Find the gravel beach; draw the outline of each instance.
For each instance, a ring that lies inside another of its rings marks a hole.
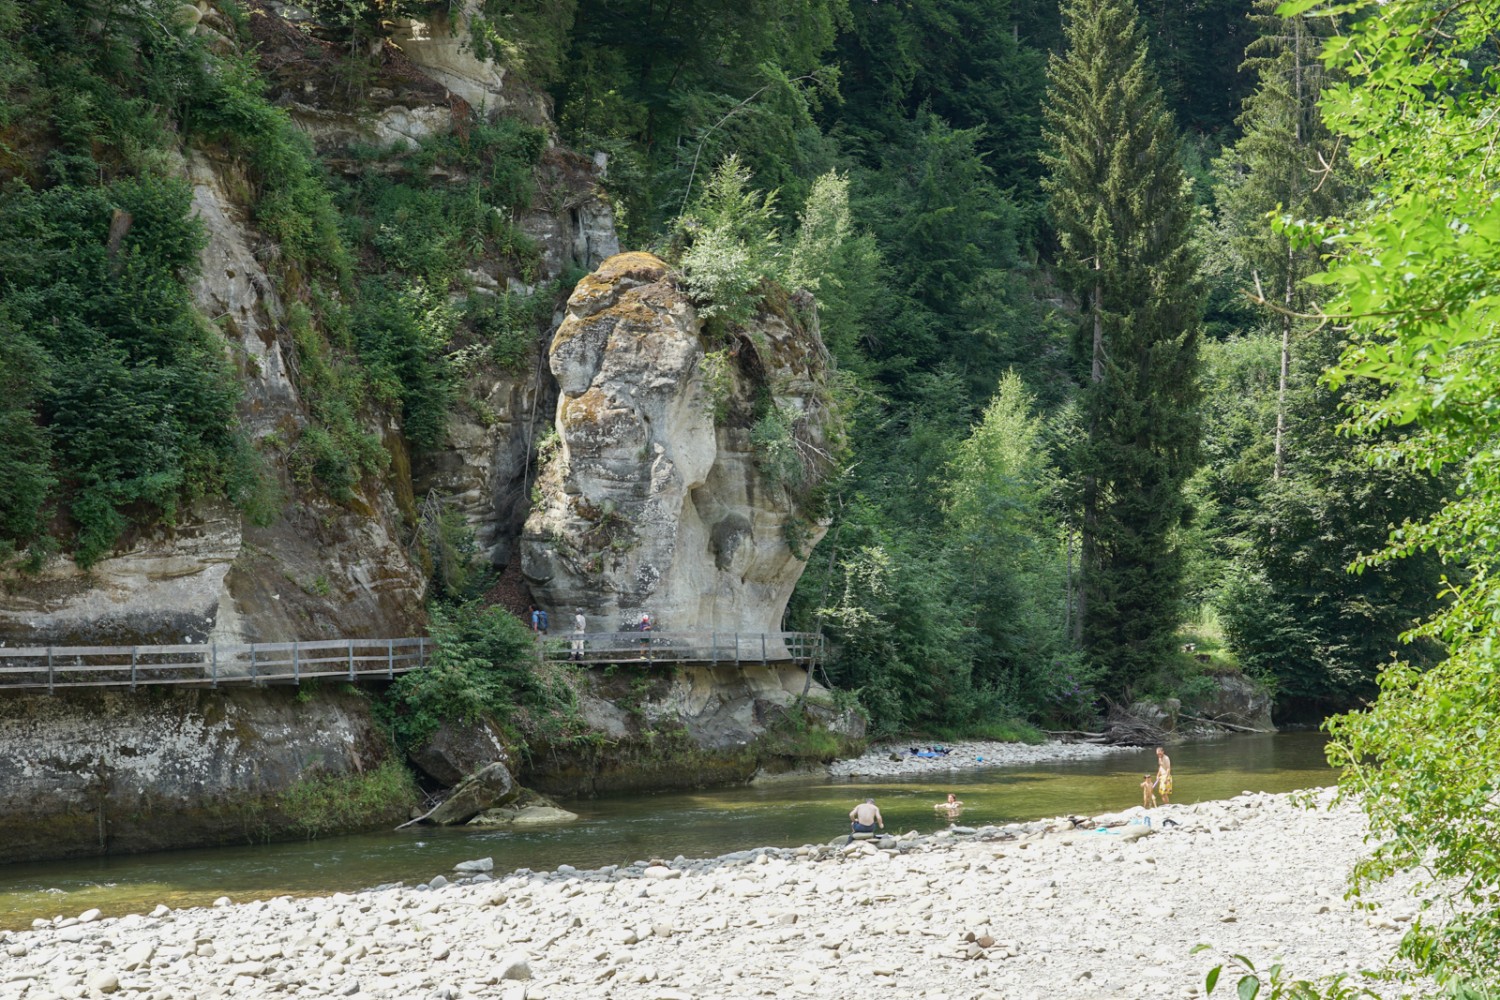
[[[946,773],[976,768],[1096,758],[1139,748],[1076,743],[1050,742],[1039,744],[981,741],[965,741],[942,745],[947,754],[932,756],[920,756],[911,752],[914,748],[929,752],[930,744],[883,744],[872,748],[860,757],[837,761],[828,766],[830,776],[897,778]]]
[[[1200,995],[1206,969],[1227,952],[1283,961],[1299,977],[1372,967],[1392,953],[1415,908],[1391,886],[1374,913],[1356,912],[1342,898],[1342,878],[1361,848],[1362,818],[1354,809],[1308,810],[1285,795],[1255,794],[1224,801],[1153,809],[1149,828],[1134,809],[1072,831],[1064,820],[788,849],[759,849],[701,861],[678,859],[593,871],[519,872],[499,878],[455,872],[421,887],[389,887],[312,899],[278,899],[105,919],[94,912],[0,934],[0,997],[134,996],[159,998],[365,995],[386,998],[611,998],[641,1000],[865,995],[932,998],[1185,997]],[[1213,952],[1190,954],[1199,942],[1214,945]]]

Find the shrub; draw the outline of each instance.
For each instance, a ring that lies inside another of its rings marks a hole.
[[[546,703],[554,693],[540,680],[533,635],[525,625],[502,608],[470,604],[452,608],[434,607],[431,628],[435,651],[427,669],[406,674],[392,684],[380,709],[402,750],[419,745],[446,720],[470,721],[486,715],[506,722],[522,706]]]
[[[403,811],[419,798],[412,774],[397,760],[389,759],[370,772],[341,775],[315,774],[303,777],[280,796],[279,808],[311,840],[325,834],[349,832],[371,827]]]

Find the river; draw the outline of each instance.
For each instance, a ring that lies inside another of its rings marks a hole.
[[[1140,803],[1139,780],[1156,769],[1153,750],[1125,751],[1091,760],[977,769],[913,781],[804,778],[751,787],[610,797],[565,803],[581,820],[565,827],[521,832],[425,828],[288,843],[190,850],[0,867],[0,929],[26,928],[34,918],[73,915],[95,906],[108,915],[148,911],[159,902],[174,907],[205,905],[226,894],[237,902],[280,895],[318,895],[398,881],[426,881],[463,860],[493,856],[497,873],[522,868],[546,870],[565,864],[587,868],[651,858],[707,857],[757,846],[789,846],[826,841],[848,830],[846,814],[855,802],[874,795],[891,830],[931,831],[942,826],[931,806],[952,790],[967,804],[962,822],[977,825],[1119,810]],[[1228,798],[1245,791],[1281,792],[1333,784],[1334,776],[1323,757],[1324,736],[1316,733],[1283,733],[1190,742],[1170,747],[1178,803]]]

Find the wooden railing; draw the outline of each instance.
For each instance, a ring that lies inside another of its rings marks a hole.
[[[418,637],[391,639],[345,639],[246,644],[189,644],[181,645],[0,647],[0,688],[56,689],[94,687],[137,687],[155,685],[217,686],[228,684],[298,683],[311,678],[387,679],[425,666],[433,648],[432,639]]]
[[[546,660],[572,660],[588,663],[626,662],[631,661],[724,664],[810,663],[822,658],[824,637],[819,633],[789,632],[742,632],[709,630],[688,632],[668,631],[647,631],[591,632],[582,634],[554,633],[539,640],[539,655]]]

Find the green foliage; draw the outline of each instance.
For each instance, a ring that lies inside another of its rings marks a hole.
[[[1081,675],[1064,628],[1064,567],[1060,532],[1046,509],[1057,484],[1047,454],[1044,424],[1034,413],[1034,400],[1014,371],[1003,377],[981,419],[957,448],[945,475],[946,529],[955,555],[968,569],[968,594],[981,640],[973,668],[977,682],[1010,691],[1024,704],[1050,710],[1086,693],[1076,680],[1062,685],[1061,678]]]
[[[1500,210],[1493,197],[1496,169],[1489,126],[1500,104],[1500,66],[1472,58],[1489,45],[1497,10],[1492,2],[1441,8],[1399,0],[1363,9],[1346,34],[1324,47],[1332,68],[1348,76],[1325,91],[1323,118],[1344,140],[1352,164],[1371,173],[1376,196],[1348,217],[1320,223],[1340,253],[1328,272],[1314,280],[1331,295],[1321,308],[1349,333],[1349,345],[1328,377],[1331,387],[1350,390],[1350,429],[1362,437],[1373,464],[1429,474],[1448,469],[1460,485],[1431,516],[1394,526],[1386,548],[1356,565],[1365,572],[1418,552],[1435,551],[1451,568],[1443,609],[1412,634],[1446,644],[1449,658],[1427,672],[1397,661],[1381,672],[1375,706],[1330,722],[1330,758],[1341,770],[1340,793],[1357,800],[1368,816],[1373,851],[1356,869],[1355,890],[1398,872],[1416,871],[1427,912],[1409,934],[1403,951],[1452,996],[1493,994],[1500,986],[1500,864],[1495,847],[1500,741],[1494,525],[1500,522],[1500,476],[1495,462],[1497,375],[1495,302],[1500,291]],[[1380,391],[1357,391],[1372,381]]]
[[[1067,52],[1051,59],[1046,119],[1048,191],[1062,246],[1060,268],[1083,302],[1086,323],[1080,333],[1080,365],[1091,369],[1080,399],[1086,436],[1073,457],[1080,483],[1083,590],[1080,605],[1083,644],[1090,661],[1107,669],[1110,687],[1118,693],[1152,672],[1169,654],[1181,612],[1181,558],[1173,534],[1189,515],[1182,488],[1198,460],[1198,349],[1200,302],[1189,238],[1190,208],[1175,130],[1148,65],[1145,40],[1131,6],[1109,0],[1076,0],[1064,6]]]
[[[294,479],[304,486],[316,485],[340,503],[352,501],[355,489],[365,477],[385,470],[390,458],[377,436],[365,429],[359,418],[365,401],[365,382],[357,368],[336,353],[313,326],[311,310],[299,304],[288,309],[288,322],[300,362],[299,381],[309,402],[313,421],[300,432],[286,463]]]
[[[566,681],[542,667],[537,656],[534,636],[522,622],[501,608],[469,604],[450,608],[439,605],[432,609],[431,635],[436,647],[427,669],[402,675],[389,689],[380,710],[392,729],[398,746],[404,750],[419,745],[446,720],[473,720],[485,715],[504,723],[520,724],[524,715],[534,722],[549,715],[571,715],[576,707],[575,695]]]
[[[817,722],[804,712],[787,710],[771,720],[757,740],[757,755],[823,763],[828,763],[850,752],[850,741]]]
[[[73,548],[80,565],[88,565],[107,554],[128,524],[173,519],[181,503],[206,495],[253,491],[254,465],[236,428],[234,379],[215,338],[193,312],[187,281],[195,271],[202,234],[188,214],[190,194],[183,183],[147,176],[90,187],[58,187],[39,192],[20,186],[0,195],[0,316],[14,334],[4,351],[25,383],[6,401],[7,478],[14,477],[15,491],[8,493],[5,535],[25,545],[45,530],[44,510],[55,500],[63,500],[75,529]]]
[[[363,251],[369,273],[349,313],[349,325],[375,399],[399,406],[405,435],[420,449],[440,445],[464,364],[476,355],[461,343],[469,333],[478,339],[481,353],[512,371],[530,354],[541,316],[549,320],[557,289],[531,295],[471,295],[465,308],[455,309],[448,294],[479,263],[499,258],[524,275],[535,266],[536,247],[509,221],[513,212],[530,204],[533,168],[545,147],[545,132],[510,118],[494,122],[472,121],[450,133],[429,137],[416,147],[355,151],[369,162],[355,183],[343,188],[339,199],[353,244]],[[430,177],[435,170],[455,180],[437,184]]]
[[[835,75],[820,64],[848,10],[844,0],[691,0],[666,6],[642,0],[618,3],[584,2],[576,11],[567,67],[553,93],[564,138],[577,148],[624,147],[630,152],[616,158],[631,178],[615,177],[631,239],[639,245],[665,221],[683,212],[701,165],[718,163],[737,150],[748,169],[768,187],[784,191],[793,205],[801,202],[807,181],[826,167],[824,144],[811,118],[815,101]]]
[[[727,415],[734,388],[734,374],[727,348],[716,351],[705,352],[699,366],[704,389],[709,397],[715,422],[721,424]]]
[[[776,225],[775,192],[761,193],[750,187],[751,175],[736,155],[726,159],[714,172],[690,214],[676,224],[690,241],[676,261],[686,288],[705,320],[738,325],[747,321],[754,313],[768,284],[780,275],[781,240]]]
[[[365,284],[351,320],[369,385],[378,400],[400,405],[403,429],[411,442],[427,450],[441,444],[448,412],[456,396],[455,380],[444,355],[454,336],[458,318],[445,293],[419,281],[397,287],[375,278]]]
[[[1241,1000],[1255,1000],[1260,997],[1269,1000],[1357,1000],[1364,997],[1379,999],[1379,995],[1369,988],[1350,985],[1348,975],[1336,975],[1317,981],[1291,979],[1280,963],[1274,964],[1263,970],[1258,970],[1250,959],[1242,955],[1232,955],[1228,961],[1209,970],[1205,978],[1205,995],[1212,995],[1219,986],[1226,970],[1234,978],[1236,996]],[[1192,949],[1194,953],[1209,949],[1210,945],[1199,945]]]
[[[494,61],[538,84],[547,84],[555,81],[561,73],[571,35],[578,0],[486,0],[469,15],[470,46],[476,56]]]
[[[280,796],[277,806],[310,840],[328,834],[342,834],[368,829],[402,814],[419,800],[419,793],[412,775],[397,759],[387,759],[371,772],[333,775],[315,773],[303,776]]]

